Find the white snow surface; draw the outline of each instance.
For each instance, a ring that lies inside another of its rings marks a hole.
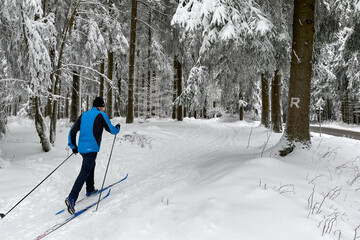
[[[91,209],[49,235],[44,239],[75,240],[120,239],[136,240],[141,239],[182,240],[186,239],[203,240],[290,240],[356,239],[360,238],[360,190],[360,143],[356,140],[312,133],[312,147],[308,149],[297,149],[285,158],[276,155],[281,134],[271,133],[257,122],[229,121],[222,119],[200,120],[186,118],[183,122],[168,120],[153,120],[143,123],[125,124],[125,119],[115,118],[113,124],[121,122],[121,130],[117,137],[105,185],[112,183],[129,174],[128,179],[112,188],[110,196],[102,201],[97,212]],[[11,118],[6,138],[0,142],[1,155],[0,162],[0,212],[5,213],[62,162],[70,152],[67,148],[67,139],[70,123],[59,122],[55,147],[48,153],[43,153],[32,120]],[[65,207],[64,202],[80,169],[82,159],[80,154],[72,157],[0,222],[1,240],[34,239],[49,228],[71,216],[66,212],[55,217],[55,213]],[[114,136],[104,131],[101,149],[98,155],[95,176],[96,188],[101,187]],[[78,198],[86,196],[84,187]],[[98,199],[89,198],[88,203]]]

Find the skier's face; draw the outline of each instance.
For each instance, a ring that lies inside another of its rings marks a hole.
[[[98,107],[99,110],[103,112],[104,112],[105,107]]]

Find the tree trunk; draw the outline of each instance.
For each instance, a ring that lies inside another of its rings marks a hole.
[[[105,69],[105,60],[103,59],[101,59],[100,68],[100,74],[101,72],[100,79],[100,83],[99,96],[102,98],[104,98],[104,87],[105,83],[104,79]]]
[[[261,124],[262,124],[267,128],[271,127],[270,126],[269,121],[269,83],[267,79],[265,78],[264,74],[261,74],[261,78],[262,94],[262,109]]]
[[[58,113],[58,101],[57,96],[59,95],[60,91],[60,82],[62,63],[63,54],[65,49],[67,37],[70,36],[72,27],[73,27],[77,13],[77,9],[79,5],[80,1],[81,0],[78,0],[73,10],[72,14],[64,32],[58,58],[58,62],[56,72],[56,77],[54,85],[53,93],[54,97],[53,104],[53,109],[51,117],[50,128],[50,143],[54,145],[56,138],[56,128]]]
[[[113,98],[112,83],[113,77],[114,59],[114,54],[110,49],[108,52],[108,70],[107,74],[108,80],[109,81],[107,85],[107,102],[106,111],[109,118],[110,120],[113,116]],[[111,39],[110,42],[111,44]]]
[[[137,6],[137,2],[136,0],[132,0],[131,20],[130,41],[130,48],[129,69],[129,78],[128,95],[127,114],[126,119],[126,123],[133,123],[134,119],[133,97],[134,72],[135,52],[136,44],[136,28]]]
[[[244,120],[244,108],[243,104],[238,104],[240,105],[239,108],[239,120],[242,121]],[[243,93],[241,81],[239,83],[239,103],[242,99],[243,101]],[[213,104],[215,109],[216,104],[215,101]]]
[[[68,119],[70,114],[68,113],[70,112],[69,109],[70,107],[69,96],[70,98],[69,94],[69,90],[68,90],[65,101],[65,118]]]
[[[178,63],[176,64],[178,65],[177,72],[177,77],[178,75],[177,82],[177,96],[179,97],[182,93],[182,66],[181,62],[177,59]],[[177,108],[177,119],[178,121],[182,121],[183,120],[182,105],[179,104]]]
[[[140,91],[140,60],[139,62],[140,56],[140,50],[137,50],[137,58],[138,60],[136,64],[136,71],[135,88],[135,100],[134,113],[135,117],[139,117],[139,113],[140,109],[139,105]]]
[[[40,110],[39,105],[39,100],[37,96],[33,96],[32,99],[35,115],[35,122],[36,130],[40,139],[41,147],[42,145],[42,150],[45,152],[47,152],[51,150],[51,145],[49,140],[46,134],[46,127],[45,122]]]
[[[145,113],[145,108],[146,110],[145,106],[146,102],[145,96],[146,86],[145,88],[146,84],[146,74],[144,70],[146,69],[146,65],[144,60],[143,63],[143,69],[142,80],[141,97],[142,95],[141,102],[141,116],[145,118],[146,114]]]
[[[177,57],[178,56],[174,55],[174,66],[173,71],[174,71],[173,91],[173,104],[172,119],[176,119],[176,115],[177,111],[175,101],[177,97],[177,93],[178,75],[178,62]]]
[[[279,71],[275,71],[275,75],[273,81],[272,80],[271,93],[271,114],[272,130],[277,133],[283,132],[282,131],[281,110],[281,75],[277,72]]]
[[[295,143],[299,143],[303,146],[309,146],[310,144],[309,114],[310,104],[310,88],[312,73],[312,56],[314,27],[314,20],[315,0],[294,0],[294,6],[293,29],[293,44],[289,88],[288,111],[288,118],[284,137],[286,138],[287,144],[284,150],[280,152],[280,155],[284,156],[291,152],[295,146]]]
[[[147,114],[146,118],[150,118],[151,116],[151,53],[152,35],[151,29],[149,26],[148,31],[148,73],[147,92]],[[149,14],[148,25],[151,26],[151,20],[152,15],[151,14],[151,10],[149,10]]]
[[[342,116],[343,122],[349,124],[350,120],[349,122],[349,95],[347,90],[345,90],[344,97],[342,103]]]
[[[123,116],[122,113],[121,97],[121,92],[122,88],[121,83],[122,80],[121,77],[119,77],[118,82],[118,99],[117,97],[118,103],[118,109],[117,107],[119,114],[119,116]]]
[[[158,98],[156,92],[156,72],[157,71],[153,70],[152,85],[152,92],[151,97],[150,99],[152,104],[151,111],[151,116],[156,116],[157,109],[158,107]]]
[[[80,77],[77,71],[75,70],[73,70],[73,76],[72,91],[70,113],[70,122],[76,122],[80,114],[80,92],[80,88],[81,82]]]

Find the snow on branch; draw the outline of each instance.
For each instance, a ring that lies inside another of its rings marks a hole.
[[[172,20],[172,24],[179,24],[185,31],[190,32],[198,30],[202,31],[203,41],[203,50],[218,40],[233,40],[240,44],[244,44],[246,38],[254,38],[265,35],[272,29],[273,25],[266,17],[258,5],[252,1],[233,1],[211,0],[181,0],[175,13]]]
[[[201,107],[204,102],[205,83],[207,74],[206,72],[206,68],[202,66],[198,67],[193,67],[190,72],[188,79],[186,81],[185,85],[186,87],[180,96],[175,100],[175,104],[187,106],[189,110],[194,110],[199,107]]]

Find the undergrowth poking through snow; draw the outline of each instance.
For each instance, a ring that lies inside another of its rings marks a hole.
[[[122,144],[123,142],[128,143],[129,143],[138,145],[143,148],[147,147],[151,148],[152,138],[144,135],[139,134],[136,132],[132,132],[134,133],[127,133],[121,136],[119,140]]]

